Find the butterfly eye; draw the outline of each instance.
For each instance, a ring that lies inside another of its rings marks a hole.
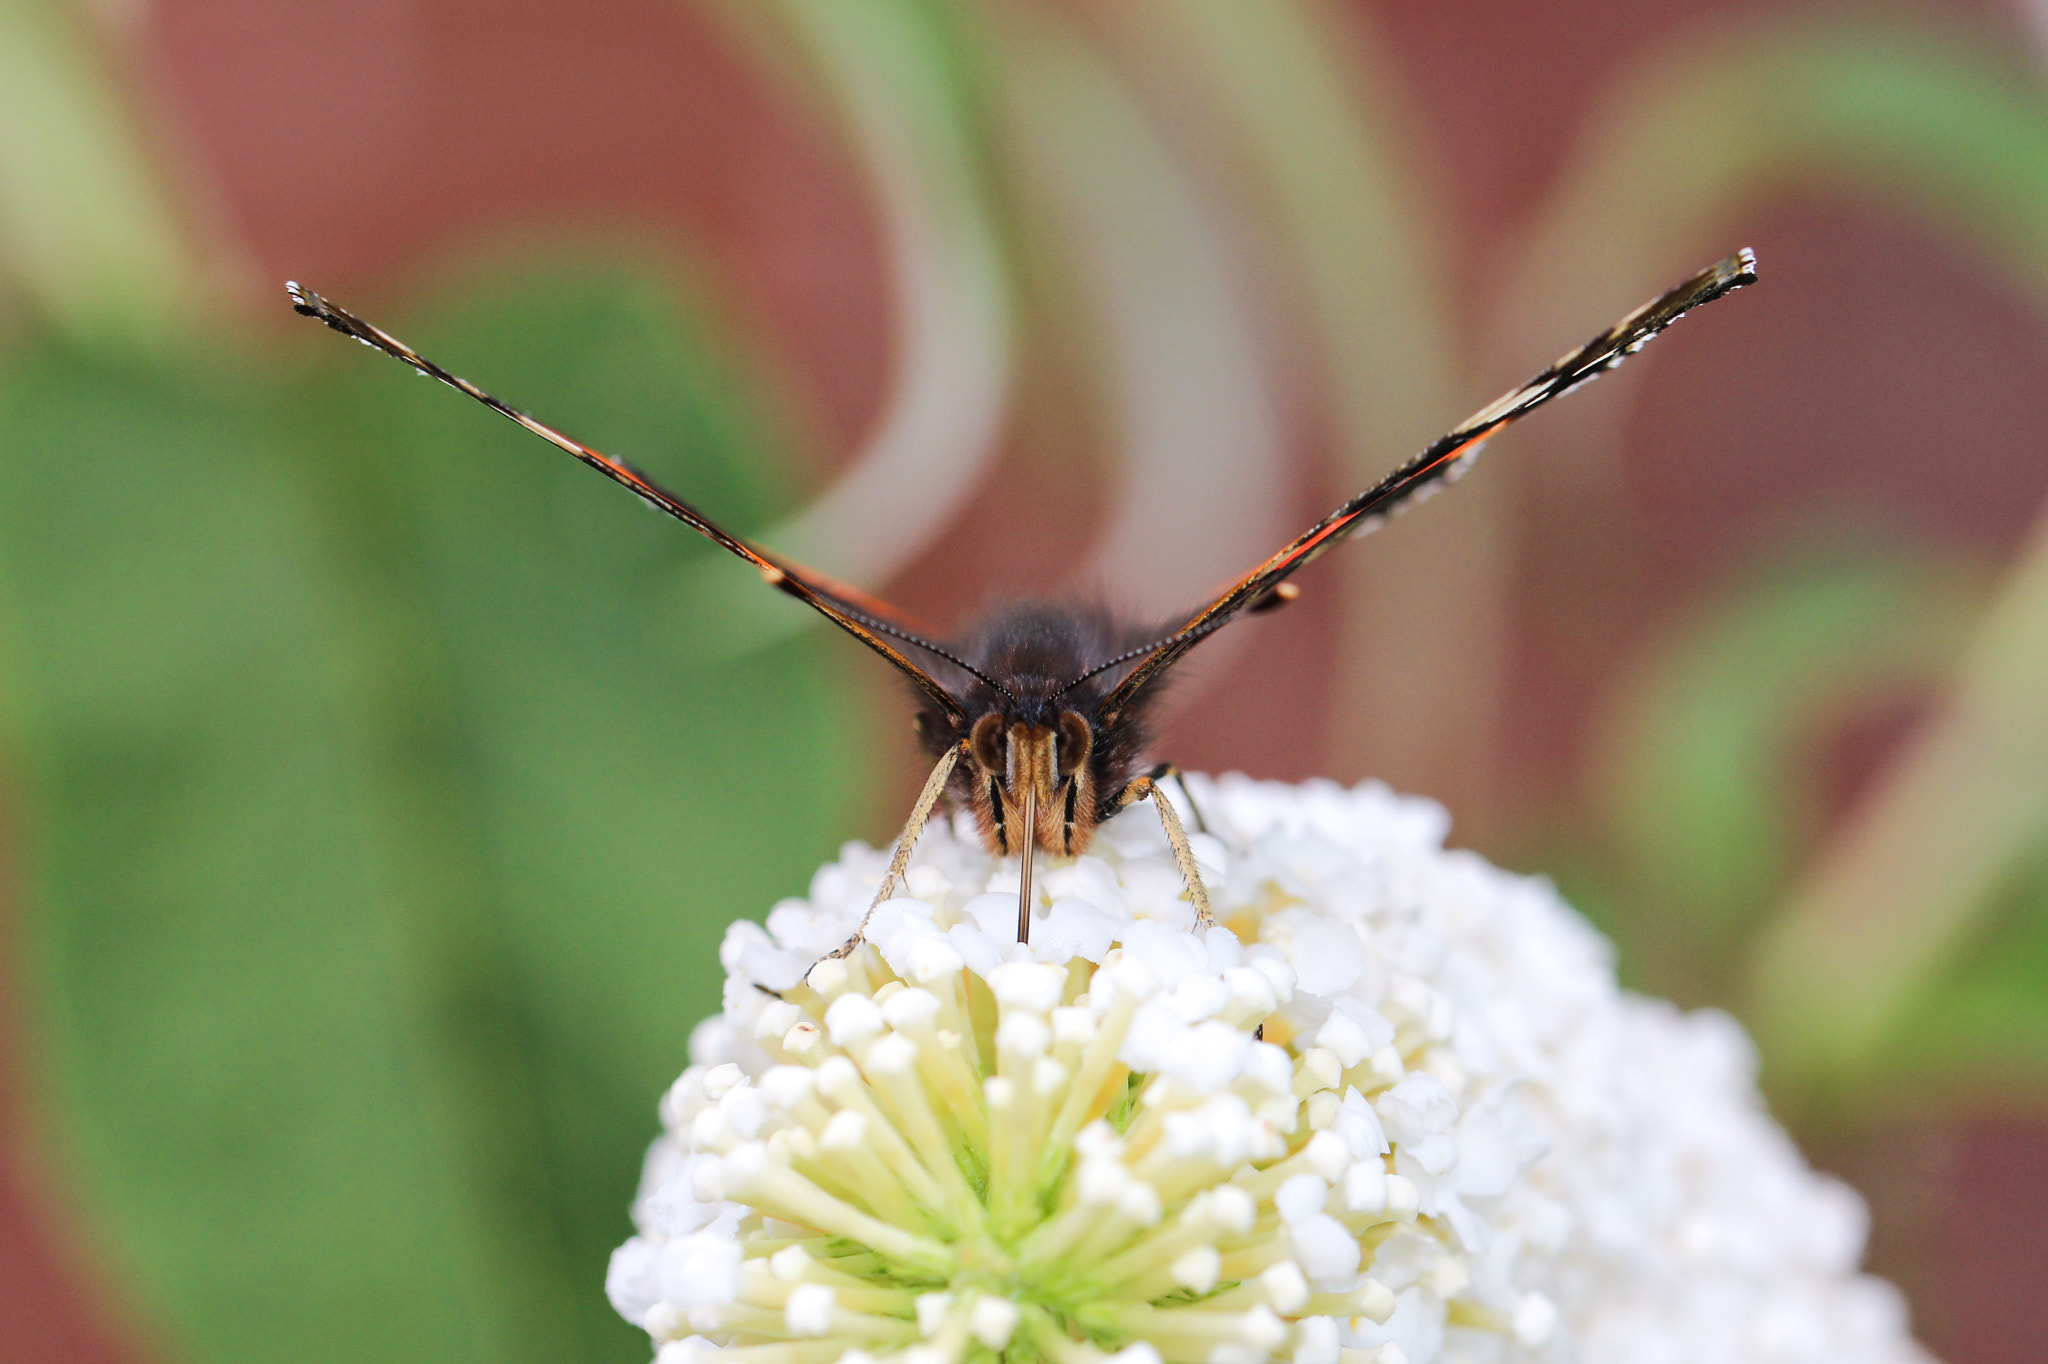
[[[1087,761],[1092,745],[1092,732],[1084,717],[1075,711],[1065,711],[1059,716],[1057,735],[1058,768],[1061,778],[1070,777]]]
[[[999,714],[992,713],[982,716],[973,727],[970,737],[971,752],[984,770],[992,774],[1007,772],[1007,762],[1003,719]]]

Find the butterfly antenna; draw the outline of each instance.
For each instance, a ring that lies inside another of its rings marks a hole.
[[[1063,697],[1074,688],[1091,679],[1122,664],[1144,656],[1173,640],[1174,636],[1168,636],[1124,652],[1090,669],[1064,685],[1055,693],[1055,697]]]
[[[869,628],[915,646],[951,663],[1013,701],[1017,699],[1007,688],[963,659],[941,646],[915,633],[849,608],[845,613]]]
[[[1085,682],[1118,666],[1149,654],[1161,647],[1179,640],[1183,632],[1176,633],[1126,651],[1093,667],[1060,688],[1054,695],[1060,697]],[[1221,628],[1230,620],[1217,619],[1195,628],[1189,635],[1188,643],[1192,644]]]

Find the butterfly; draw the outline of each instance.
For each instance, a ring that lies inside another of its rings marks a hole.
[[[601,453],[522,413],[295,281],[286,286],[294,308],[461,391],[595,469],[753,566],[769,586],[810,606],[896,668],[914,687],[916,732],[935,763],[898,841],[873,907],[892,897],[920,833],[943,798],[969,811],[989,853],[1020,856],[1019,942],[1029,940],[1034,852],[1070,856],[1084,852],[1103,820],[1149,798],[1158,813],[1200,925],[1214,920],[1186,830],[1162,785],[1177,769],[1148,761],[1152,715],[1168,672],[1194,647],[1232,621],[1283,605],[1299,592],[1287,579],[1325,552],[1459,476],[1492,434],[1619,364],[1684,314],[1756,280],[1755,256],[1746,248],[1679,283],[1476,413],[1369,488],[1353,497],[1191,613],[1161,625],[1129,621],[1099,606],[1024,600],[995,608],[952,639],[940,639],[889,604],[731,534],[694,506],[620,459]],[[865,923],[834,955],[845,955],[861,942]]]

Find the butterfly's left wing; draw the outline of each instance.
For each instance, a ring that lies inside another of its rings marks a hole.
[[[568,453],[751,564],[771,586],[806,603],[890,662],[943,710],[964,719],[965,709],[952,692],[888,641],[894,639],[965,667],[969,666],[926,637],[918,627],[887,604],[732,535],[684,499],[664,489],[623,460],[599,452],[530,417],[424,357],[399,340],[294,281],[286,286],[295,310],[406,363],[469,396]]]
[[[1226,590],[1146,653],[1103,702],[1101,714],[1107,721],[1190,648],[1229,621],[1268,598],[1286,578],[1352,534],[1372,527],[1402,506],[1456,476],[1489,437],[1517,419],[1619,364],[1685,313],[1756,280],[1756,262],[1746,248],[1704,270],[1634,312],[1465,421],[1387,477],[1343,505]]]

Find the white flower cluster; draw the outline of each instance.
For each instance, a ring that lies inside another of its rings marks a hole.
[[[876,912],[865,946],[844,960],[819,960],[849,935],[882,877],[887,855],[854,845],[760,926],[736,923],[725,941],[726,1007],[692,1037],[692,1065],[668,1095],[634,1215],[640,1233],[615,1254],[607,1287],[617,1308],[658,1343],[660,1364],[958,1364],[971,1358],[1125,1364],[1766,1363],[1920,1361],[1893,1290],[1856,1273],[1864,1227],[1855,1195],[1810,1171],[1760,1106],[1746,1041],[1732,1021],[1626,996],[1617,989],[1606,944],[1546,886],[1443,848],[1443,812],[1369,784],[1356,789],[1194,779],[1189,784],[1209,830],[1193,838],[1220,926],[1199,934],[1159,826],[1144,810],[1106,824],[1089,855],[1046,869],[1030,945],[1014,943],[1017,866],[984,855],[966,825],[928,829],[900,897]]]

